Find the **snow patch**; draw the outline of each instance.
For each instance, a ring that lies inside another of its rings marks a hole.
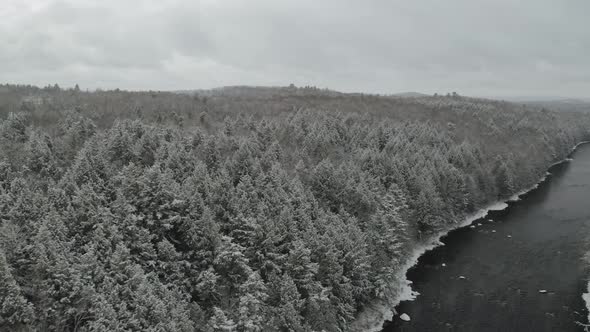
[[[585,301],[588,312],[588,322],[590,322],[590,282],[589,280],[587,287],[587,293],[583,293],[582,296],[583,300]]]
[[[400,319],[407,322],[411,320],[410,316],[405,313],[404,312],[401,316],[400,314]]]

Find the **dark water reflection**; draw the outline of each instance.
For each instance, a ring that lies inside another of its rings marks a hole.
[[[407,275],[420,295],[415,301],[401,303],[396,309],[401,313],[408,313],[413,320],[404,323],[396,316],[393,321],[384,323],[384,331],[578,331],[583,330],[575,321],[586,322],[587,311],[581,295],[586,289],[587,272],[581,261],[587,245],[590,221],[590,143],[579,147],[573,155],[574,161],[557,165],[550,170],[552,175],[535,190],[521,197],[520,201],[513,203],[505,210],[492,212],[480,221],[483,225],[474,229],[467,227],[453,231],[442,240],[446,245],[429,252],[420,258],[418,265],[409,271]],[[546,294],[538,293],[541,289],[547,290]]]

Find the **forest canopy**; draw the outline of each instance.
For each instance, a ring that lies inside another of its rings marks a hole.
[[[320,331],[346,331],[362,309],[377,299],[391,298],[399,269],[417,244],[488,204],[502,200],[538,182],[550,164],[565,157],[576,143],[590,138],[590,116],[574,112],[556,112],[519,104],[458,96],[406,97],[346,94],[311,87],[259,88],[238,87],[192,93],[105,91],[86,92],[73,88],[0,85],[0,330],[95,331]]]

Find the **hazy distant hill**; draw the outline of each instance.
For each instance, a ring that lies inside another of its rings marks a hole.
[[[404,93],[399,93],[393,94],[394,96],[403,97],[425,97],[430,95],[428,95],[423,93],[415,92],[402,92]]]
[[[181,93],[185,93],[202,97],[219,97],[223,96],[228,97],[268,98],[282,96],[310,96],[314,95],[319,96],[337,96],[345,94],[340,92],[323,88],[323,89],[313,86],[297,87],[293,85],[288,86],[227,86],[210,89],[184,90],[175,92]]]
[[[557,99],[559,100],[537,101],[525,101],[524,104],[535,105],[533,106],[548,108],[557,111],[569,111],[586,112],[590,112],[590,100],[574,99]]]
[[[537,108],[543,108],[558,111],[590,112],[590,98],[574,98],[559,96],[513,96],[509,97],[505,96],[492,96],[490,99],[503,100],[517,104],[524,104],[536,107]]]
[[[318,88],[314,86],[297,87],[293,85],[289,86],[241,86],[227,86],[210,89],[180,90],[174,92],[179,93],[192,94],[200,96],[210,96],[247,97],[264,98],[280,96],[292,96],[296,95],[303,96],[313,95],[320,96],[366,95],[371,95],[373,94],[353,93],[347,93],[325,88]],[[388,96],[415,98],[430,96],[424,93],[409,91],[410,92],[393,93]]]

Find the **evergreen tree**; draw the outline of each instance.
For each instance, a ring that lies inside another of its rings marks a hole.
[[[13,330],[18,330],[32,325],[35,319],[34,309],[33,305],[26,300],[22,293],[22,291],[14,279],[12,275],[4,254],[0,249],[0,329]]]
[[[245,283],[241,287],[241,291],[242,295],[239,300],[239,310],[237,327],[237,331],[252,332],[264,331],[267,323],[266,318],[266,310],[265,301],[267,298],[267,290],[265,285],[260,276],[257,272],[252,272]]]

